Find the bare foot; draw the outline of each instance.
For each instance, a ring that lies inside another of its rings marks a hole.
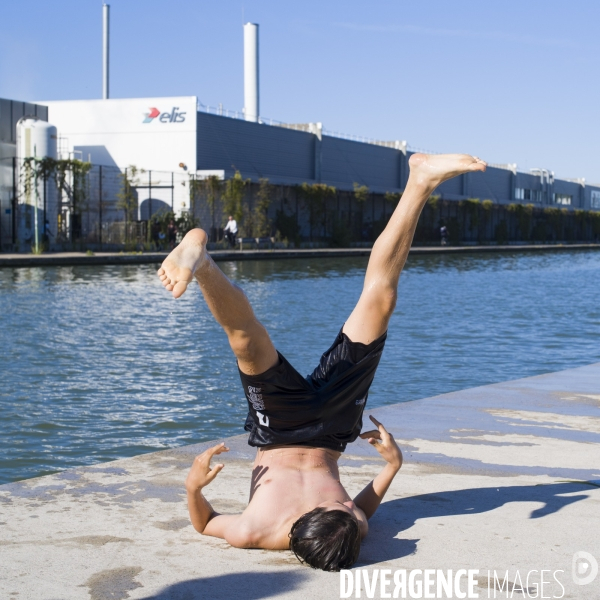
[[[409,160],[411,172],[411,178],[416,178],[416,182],[430,186],[436,187],[447,180],[467,172],[482,171],[486,171],[487,163],[477,157],[465,154],[454,154],[432,155],[418,153],[412,155]]]
[[[178,298],[186,291],[188,284],[193,281],[195,273],[207,256],[206,252],[207,234],[201,229],[193,229],[187,233],[182,241],[168,256],[164,261],[157,273],[164,287],[169,291],[171,291],[174,298]]]

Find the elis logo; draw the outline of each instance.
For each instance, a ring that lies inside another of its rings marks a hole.
[[[186,113],[184,112],[178,112],[179,107],[173,107],[171,112],[160,112],[156,107],[151,107],[149,113],[145,113],[143,123],[151,123],[154,119],[158,118],[161,123],[180,123],[185,121]]]

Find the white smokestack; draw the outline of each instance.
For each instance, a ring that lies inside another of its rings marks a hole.
[[[244,26],[244,107],[245,119],[248,121],[258,122],[259,114],[259,59],[258,24],[246,23]]]
[[[108,4],[103,4],[103,99],[109,99],[109,10],[110,8]]]

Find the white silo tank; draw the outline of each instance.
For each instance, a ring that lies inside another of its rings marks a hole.
[[[46,157],[57,159],[57,131],[56,127],[33,116],[26,116],[17,121],[17,158],[21,176],[20,195],[20,221],[19,241],[32,244],[35,248],[39,247],[40,240],[55,236],[58,223],[58,194],[55,181],[52,177],[47,181],[39,180],[30,184],[27,189],[23,182],[23,178],[26,174],[25,159],[29,158],[42,159]]]
[[[17,156],[22,159],[31,157],[44,158],[44,157],[57,158],[57,131],[56,127],[35,117],[29,117],[25,116],[18,121],[17,126]]]

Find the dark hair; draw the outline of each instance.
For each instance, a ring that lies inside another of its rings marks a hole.
[[[313,510],[303,515],[293,524],[289,535],[290,539],[290,549],[301,562],[315,569],[335,572],[341,569],[349,569],[357,560],[359,555],[361,538],[357,520],[346,512],[339,510],[327,510],[321,507]]]

